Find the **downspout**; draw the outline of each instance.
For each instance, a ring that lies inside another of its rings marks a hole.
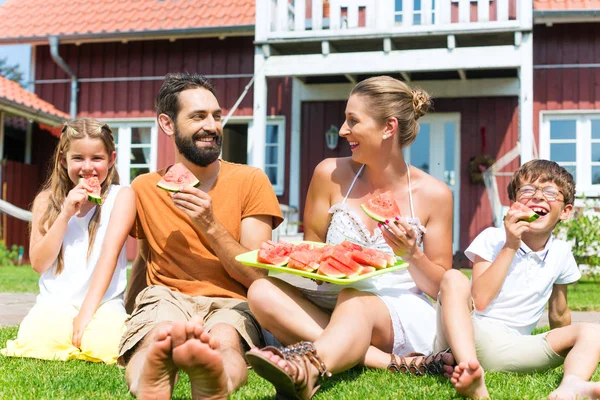
[[[77,115],[77,107],[78,85],[78,77],[71,69],[64,60],[59,54],[59,41],[58,37],[54,36],[49,37],[50,52],[51,56],[55,63],[63,69],[71,78],[71,87],[70,110],[70,115],[72,119],[75,119]]]

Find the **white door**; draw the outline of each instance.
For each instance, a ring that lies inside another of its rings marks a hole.
[[[453,252],[459,251],[459,231],[460,178],[460,114],[454,113],[440,113],[423,117],[419,120],[420,130],[414,143],[410,146],[404,149],[405,159],[412,165],[428,173],[447,184],[452,191],[454,203],[453,224]]]

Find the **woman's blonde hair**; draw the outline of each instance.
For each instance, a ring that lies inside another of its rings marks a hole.
[[[395,117],[399,122],[398,136],[399,144],[403,147],[410,145],[416,138],[419,131],[419,127],[417,120],[432,109],[433,103],[429,95],[421,89],[417,88],[412,88],[400,80],[387,76],[376,76],[360,82],[353,88],[351,95],[358,95],[363,96],[366,100],[371,114],[374,119],[382,122],[391,117]]]
[[[73,141],[87,137],[102,140],[110,160],[110,158],[115,150],[115,146],[113,134],[109,126],[94,119],[82,118],[66,122],[63,127],[61,135],[53,156],[53,165],[48,178],[41,191],[49,191],[48,205],[39,222],[39,229],[43,236],[56,220],[61,211],[64,202],[69,192],[75,185],[68,176],[67,169],[62,163]],[[100,220],[101,212],[101,206],[97,206],[88,226],[89,242],[87,256],[90,256]],[[101,196],[104,201],[109,188],[113,184],[119,184],[119,178],[115,163],[108,169],[107,177],[101,184]],[[60,274],[64,267],[63,250],[62,245],[56,263],[56,275]]]

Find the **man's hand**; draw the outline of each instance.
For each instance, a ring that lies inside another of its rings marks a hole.
[[[72,342],[75,347],[80,348],[81,346],[81,340],[85,329],[93,317],[93,313],[88,313],[82,310],[80,311],[73,321],[73,329]]]
[[[530,230],[530,223],[523,220],[531,216],[532,210],[528,207],[518,202],[513,203],[508,211],[504,220],[504,224],[506,233],[506,240],[505,247],[509,248],[516,251],[520,248],[522,235]]]
[[[215,220],[212,208],[212,200],[210,196],[202,190],[192,187],[185,187],[181,189],[181,191],[173,194],[172,198],[176,206],[187,214],[195,225],[203,232],[207,232],[208,229],[215,224]]]

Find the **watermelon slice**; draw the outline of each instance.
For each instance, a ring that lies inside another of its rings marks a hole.
[[[387,220],[393,220],[400,215],[399,207],[394,199],[391,190],[380,194],[375,194],[364,203],[360,205],[361,209],[371,218],[379,222],[384,222]]]
[[[332,278],[345,278],[346,276],[347,275],[342,272],[341,272],[332,266],[330,265],[328,261],[324,261],[320,263],[319,268],[317,273],[319,274],[328,276]]]
[[[354,250],[351,254],[351,258],[355,261],[364,266],[371,266],[378,269],[382,269],[387,267],[388,265],[387,261],[384,257],[380,257],[376,255],[365,253],[367,252]]]
[[[192,172],[181,163],[173,164],[157,184],[159,188],[172,192],[179,192],[182,187],[195,187],[200,185],[200,181],[196,178]]]
[[[95,204],[101,205],[102,203],[101,188],[101,184],[96,176],[85,178],[80,178],[79,183],[85,182],[88,187],[92,189],[92,192],[88,191],[88,201],[89,201]]]

